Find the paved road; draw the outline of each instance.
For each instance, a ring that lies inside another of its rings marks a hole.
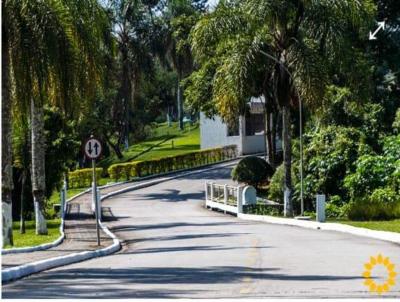
[[[115,218],[108,223],[119,238],[124,240],[124,248],[117,254],[47,271],[3,286],[3,298],[101,298],[178,298],[285,297],[372,297],[362,283],[363,264],[373,255],[381,253],[389,257],[399,271],[400,263],[400,246],[384,242],[338,233],[246,221],[206,210],[202,206],[205,179],[219,181],[229,178],[230,167],[170,181],[154,186],[124,194],[105,201],[103,206],[109,207]],[[400,279],[397,284],[385,297],[400,297]],[[376,282],[382,282],[383,271],[375,269]]]

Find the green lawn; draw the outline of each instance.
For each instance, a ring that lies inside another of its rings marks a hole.
[[[155,147],[151,150],[137,157],[135,160],[147,160],[169,156],[187,153],[198,150],[200,150],[200,130],[197,124],[190,129],[190,132],[188,128],[181,132],[177,132],[177,128],[174,124],[174,129],[172,129],[174,133],[175,137],[164,142],[160,145]]]
[[[383,221],[350,221],[346,220],[336,221],[328,221],[331,222],[336,222],[345,224],[350,225],[356,227],[360,227],[374,230],[385,231],[396,232],[400,233],[400,219],[395,219],[397,220]]]
[[[27,247],[34,246],[46,243],[49,243],[57,239],[60,235],[59,228],[61,220],[59,219],[47,220],[48,235],[35,235],[35,221],[26,221],[26,234],[20,234],[19,229],[20,222],[13,222],[13,233],[14,247]],[[11,246],[6,246],[6,248],[11,248]]]
[[[199,126],[197,123],[190,127],[185,124],[185,128],[182,132],[178,127],[178,123],[172,123],[170,128],[166,123],[162,123],[153,130],[152,138],[146,140],[140,143],[135,144],[129,147],[129,149],[123,152],[124,157],[123,159],[119,159],[113,154],[99,163],[99,166],[106,167],[110,166],[112,164],[136,160],[146,160],[187,153],[200,149],[200,131]]]
[[[151,138],[139,143],[130,146],[129,149],[123,152],[124,158],[119,159],[113,154],[109,157],[99,162],[97,166],[107,167],[113,164],[131,161],[147,160],[188,153],[193,151],[200,150],[200,130],[198,122],[189,127],[187,123],[183,131],[179,130],[178,123],[173,123],[169,127],[166,122],[157,126],[154,130]],[[83,191],[88,188],[81,188],[77,189],[72,189],[68,190],[68,198]],[[50,204],[59,203],[59,192],[54,192],[50,199]],[[97,180],[99,186],[105,185],[114,181],[109,178],[101,178]]]

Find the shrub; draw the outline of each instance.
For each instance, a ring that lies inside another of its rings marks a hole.
[[[394,133],[399,134],[400,134],[400,108],[398,108],[396,112],[395,120],[394,121],[392,125],[392,126]]]
[[[367,145],[363,143],[363,135],[359,130],[350,127],[328,126],[320,129],[306,137],[304,152],[304,197],[306,205],[310,208],[315,202],[315,195],[319,193],[326,194],[329,200],[330,196],[337,195],[343,200],[348,200],[347,192],[343,187],[343,181],[346,175],[353,172],[356,168],[355,162],[360,154],[369,153],[370,151]],[[299,162],[295,161],[292,166],[299,167]],[[297,192],[299,190],[298,181],[295,186]],[[298,150],[297,146],[294,146],[296,152]]]
[[[175,171],[180,169],[191,168],[206,164],[214,163],[222,160],[234,158],[237,156],[236,147],[235,145],[231,145],[220,148],[210,149],[197,151],[184,154],[143,161],[137,161],[112,165],[108,168],[108,172],[111,178],[117,181],[121,179],[129,180],[134,177],[140,177]]]
[[[390,161],[387,157],[382,156],[378,156],[364,155],[359,158],[356,163],[357,167],[355,173],[352,174],[346,177],[344,181],[344,185],[348,190],[352,200],[354,200],[365,195],[371,194],[375,189],[383,187],[387,184],[390,177],[395,170],[394,163]]]
[[[349,208],[348,204],[347,204],[340,206],[339,206],[334,203],[330,202],[326,204],[326,217],[329,218],[344,218],[348,216]]]
[[[92,182],[92,169],[90,168],[86,168],[84,169],[78,169],[74,171],[68,173],[68,177],[69,183],[68,181],[69,188],[75,188],[90,187]],[[96,176],[98,180],[101,176],[102,170],[102,168],[96,168]]]
[[[355,200],[355,201],[350,203],[350,207],[348,215],[348,218],[352,220],[387,220],[396,218],[400,218],[400,202],[399,195],[390,188],[377,189],[369,196],[364,196]]]
[[[269,185],[268,198],[271,200],[279,202],[279,201],[283,201],[284,189],[284,167],[282,163],[276,170],[272,177]]]
[[[258,204],[244,206],[243,211],[247,214],[263,215],[278,216],[283,216],[283,207],[279,207],[270,205],[257,203]]]
[[[283,203],[284,195],[284,166],[282,163],[275,171],[273,175],[269,184],[268,195],[269,199],[274,201]],[[292,164],[292,182],[300,186],[298,178],[298,167]],[[299,188],[293,190],[293,206],[298,208],[299,204]]]
[[[264,182],[268,180],[274,173],[274,169],[263,159],[259,157],[253,156],[248,156],[239,161],[239,162],[236,166],[232,171],[232,179],[236,181],[243,182],[258,188],[259,184]]]

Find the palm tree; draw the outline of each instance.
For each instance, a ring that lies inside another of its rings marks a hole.
[[[47,234],[47,228],[44,216],[45,188],[45,161],[46,143],[44,139],[43,107],[45,103],[56,105],[63,109],[65,116],[69,118],[83,112],[100,81],[101,69],[98,64],[101,59],[101,50],[104,49],[109,26],[106,14],[99,4],[95,0],[85,1],[74,1],[64,0],[52,1],[4,0],[3,5],[3,32],[7,33],[7,38],[3,43],[3,53],[11,53],[3,64],[6,76],[10,77],[12,85],[7,84],[4,90],[3,102],[18,107],[18,110],[30,116],[31,134],[32,141],[31,146],[32,191],[34,202],[37,234]],[[3,153],[3,160],[9,163],[10,149]],[[9,133],[7,126],[3,133]]]
[[[184,112],[183,107],[184,101],[183,97],[182,80],[189,75],[193,68],[193,60],[189,40],[189,34],[199,17],[201,12],[204,12],[205,8],[205,1],[179,0],[168,1],[164,19],[166,19],[167,27],[165,38],[165,42],[167,56],[172,64],[177,73],[177,102],[179,129],[184,130],[183,119]]]
[[[11,195],[13,187],[12,168],[12,142],[11,113],[12,109],[11,105],[10,88],[11,85],[10,80],[10,72],[9,68],[10,56],[9,49],[5,46],[9,44],[9,33],[6,28],[7,22],[7,15],[3,13],[2,24],[2,105],[2,224],[3,246],[8,245],[13,245],[12,228],[12,200]],[[2,3],[2,11],[5,12],[5,0]]]
[[[116,144],[113,144],[108,138],[108,142],[116,152],[118,157],[122,159],[122,154],[118,148],[125,140],[125,146],[128,147],[129,142],[128,140],[131,116],[135,111],[137,106],[136,97],[138,93],[138,85],[143,74],[152,72],[153,66],[153,56],[151,47],[153,35],[153,22],[152,10],[158,1],[142,1],[112,0],[108,3],[114,25],[114,34],[116,38],[117,46],[119,54],[118,58],[121,70],[120,75],[120,85],[117,98],[123,110],[124,120],[119,122],[120,126],[119,133]]]
[[[300,97],[309,104],[316,105],[322,97],[327,80],[328,64],[341,56],[341,47],[348,36],[349,29],[354,28],[361,30],[363,25],[371,21],[374,7],[370,1],[338,0],[334,1],[278,0],[247,0],[237,1],[221,2],[215,11],[200,20],[192,33],[192,46],[197,60],[202,64],[212,56],[217,56],[218,60],[213,80],[212,99],[215,103],[221,116],[226,120],[234,117],[252,92],[248,88],[254,77],[257,66],[264,66],[264,78],[270,80],[274,102],[282,112],[283,128],[282,132],[283,144],[283,158],[285,170],[285,215],[293,216],[291,168],[292,163],[291,144],[291,107],[297,107]]]

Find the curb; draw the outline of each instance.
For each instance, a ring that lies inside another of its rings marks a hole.
[[[2,282],[5,282],[17,279],[36,273],[46,270],[87,260],[112,254],[118,251],[121,247],[121,243],[117,238],[105,225],[100,222],[100,226],[107,235],[113,239],[113,244],[104,248],[92,251],[88,251],[80,252],[38,261],[14,267],[8,269],[2,270]]]
[[[2,281],[5,282],[17,279],[52,268],[71,264],[98,257],[109,255],[118,251],[121,247],[121,243],[117,237],[100,221],[100,226],[105,233],[113,239],[113,244],[104,248],[92,251],[86,251],[52,258],[26,264],[8,269],[2,270]],[[143,188],[167,181],[185,176],[221,168],[220,162],[217,166],[198,170],[171,176],[135,185],[109,193],[101,197],[101,201],[113,196],[123,193]],[[223,167],[233,165],[228,163],[221,166]],[[74,198],[80,196],[78,193]],[[68,202],[72,200],[72,198],[68,200]],[[82,191],[81,195],[85,193]]]
[[[294,226],[305,228],[312,229],[327,231],[334,231],[339,232],[346,233],[358,236],[365,237],[391,242],[396,244],[400,244],[400,233],[372,230],[364,228],[356,227],[348,225],[336,223],[323,223],[311,221],[305,221],[297,220],[289,218],[281,218],[277,217],[269,216],[246,214],[239,213],[237,217],[244,220],[259,221],[274,224]]]
[[[111,254],[119,250],[121,246],[119,241],[114,234],[111,233],[104,225],[100,223],[100,225],[104,232],[108,235],[113,239],[113,244],[107,247],[100,249],[92,251],[86,251],[52,258],[34,262],[4,270],[2,272],[2,282],[5,282],[17,279],[36,273],[49,269],[82,261]]]

